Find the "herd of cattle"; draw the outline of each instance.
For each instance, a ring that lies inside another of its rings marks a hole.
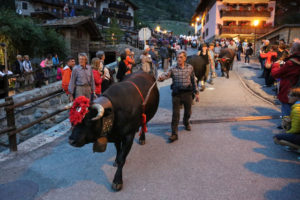
[[[145,113],[147,122],[152,119],[158,109],[159,101],[159,91],[156,83],[156,79],[150,74],[143,72],[138,72],[128,76],[121,82],[114,84],[107,89],[99,98],[95,100],[93,106],[90,106],[89,111],[85,116],[82,122],[73,127],[72,132],[69,138],[69,143],[75,147],[81,147],[89,143],[94,143],[94,151],[99,152],[105,151],[107,143],[100,140],[104,138],[115,145],[117,153],[114,165],[117,169],[113,181],[112,186],[113,190],[117,191],[121,190],[123,185],[122,174],[122,170],[133,143],[135,135],[143,124],[141,117]],[[228,49],[224,49],[219,56],[222,69],[222,74],[226,73],[227,78],[229,78],[229,71],[233,61],[234,56],[234,52]],[[188,62],[194,63],[193,66],[198,82],[205,76],[206,67],[203,59],[199,56],[193,56],[188,59]],[[139,140],[141,144],[145,144],[145,133],[142,132]]]

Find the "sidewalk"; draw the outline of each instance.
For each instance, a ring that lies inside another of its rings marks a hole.
[[[263,78],[259,78],[263,72],[261,69],[260,64],[258,61],[253,58],[249,64],[244,63],[242,57],[242,61],[234,61],[234,69],[240,76],[242,80],[249,89],[254,93],[267,101],[276,105],[278,105],[279,104],[277,98],[275,88],[274,86],[270,87],[265,87],[265,79]]]

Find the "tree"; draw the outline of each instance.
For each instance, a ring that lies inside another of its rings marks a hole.
[[[65,43],[62,37],[52,29],[46,29],[39,25],[34,23],[30,18],[25,18],[16,14],[14,11],[6,10],[0,10],[0,42],[5,42],[8,47],[8,52],[9,60],[11,61],[15,59],[16,54],[29,55],[30,57],[34,57],[46,55],[47,53],[51,53],[55,52],[59,53],[60,57],[63,58],[65,57],[68,51],[67,51]]]
[[[0,9],[6,9],[16,11],[15,2],[15,0],[0,0]]]
[[[125,33],[121,30],[116,18],[112,18],[111,21],[109,28],[105,30],[105,40],[106,40],[112,43],[113,44],[117,44],[122,38],[124,34]]]

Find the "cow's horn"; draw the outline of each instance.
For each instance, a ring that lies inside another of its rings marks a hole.
[[[93,108],[97,110],[97,112],[98,112],[96,117],[92,118],[92,122],[93,121],[99,120],[102,116],[103,117],[105,109],[104,109],[102,105],[98,104],[93,104],[92,107]]]
[[[63,108],[66,110],[70,109],[73,105],[73,102],[68,104]]]

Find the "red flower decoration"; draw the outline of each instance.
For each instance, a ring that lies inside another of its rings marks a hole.
[[[88,108],[90,105],[90,100],[84,96],[79,96],[74,100],[72,108],[70,109],[69,118],[72,125],[73,126],[78,125],[76,124],[81,123],[85,116],[88,112]]]

